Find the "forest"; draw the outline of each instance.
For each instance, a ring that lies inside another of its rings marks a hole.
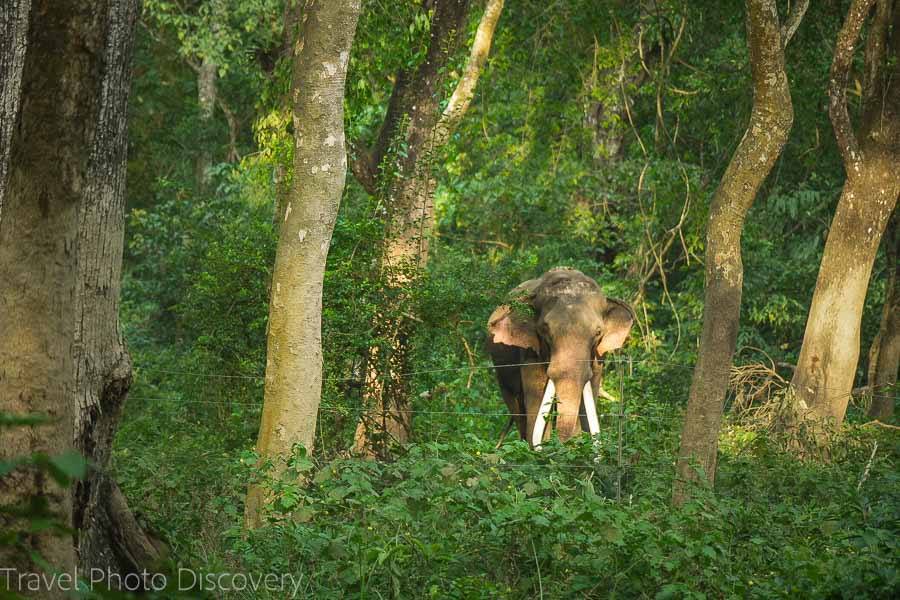
[[[895,598],[900,596],[900,428],[895,412],[900,344],[900,0],[0,0],[0,598]]]

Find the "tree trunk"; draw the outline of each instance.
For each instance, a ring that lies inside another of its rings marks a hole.
[[[603,167],[620,160],[623,154],[629,113],[632,102],[628,92],[641,85],[647,73],[643,68],[634,69],[642,58],[642,50],[638,47],[642,42],[643,15],[651,10],[641,1],[637,16],[638,22],[630,32],[621,32],[617,23],[611,28],[615,31],[607,45],[602,45],[595,39],[593,61],[590,76],[586,82],[587,100],[585,104],[584,125],[591,135],[592,158],[596,167]],[[609,64],[612,57],[616,62],[613,66],[599,66]]]
[[[106,472],[112,439],[131,377],[130,364],[117,324],[123,236],[126,114],[133,30],[138,12],[137,1],[85,4],[33,1],[27,38],[21,35],[16,46],[25,53],[21,76],[21,111],[8,117],[17,124],[11,136],[9,178],[0,225],[0,404],[6,412],[38,412],[54,416],[52,425],[3,432],[3,459],[40,452],[52,455],[75,449],[86,455],[92,465],[87,476],[70,491],[60,489],[36,472],[21,470],[7,475],[0,490],[5,505],[40,495],[47,497],[51,506],[75,531],[77,539],[43,533],[31,537],[25,544],[62,570],[100,568],[123,574],[137,571],[156,556],[156,548],[138,527],[117,487]],[[9,563],[21,569],[41,570],[22,554]],[[11,79],[4,79],[4,99],[17,92]],[[140,548],[152,548],[152,557],[139,553]],[[27,2],[18,8],[28,18]]]
[[[875,0],[854,0],[838,38],[831,73],[829,112],[846,169],[847,177],[827,239],[809,314],[797,367],[791,385],[796,401],[797,419],[809,427],[817,443],[827,441],[830,432],[842,424],[853,386],[860,349],[860,327],[866,292],[878,246],[900,192],[900,78],[897,61],[900,44],[900,10],[894,9],[894,29],[891,44],[886,44],[887,26],[891,19],[890,2],[881,2],[871,25],[866,56],[866,84],[858,143],[846,108],[846,88],[856,40]]]
[[[888,228],[885,252],[888,272],[882,316],[878,333],[870,348],[869,359],[868,386],[872,395],[872,402],[869,409],[868,416],[873,419],[888,420],[894,415],[894,396],[893,387],[896,383],[900,361],[900,296],[897,291],[897,280],[900,269],[900,214],[895,211],[894,216]]]
[[[53,422],[38,427],[2,429],[2,461],[41,452],[55,456],[72,450],[77,407],[72,398],[75,364],[72,355],[76,321],[78,211],[95,134],[105,42],[103,32],[105,2],[87,7],[81,3],[35,0],[29,15],[27,41],[22,69],[20,110],[10,140],[8,181],[0,226],[0,410],[9,413],[38,413],[50,416]],[[72,522],[71,494],[37,471],[20,469],[6,475],[0,484],[0,502],[6,506],[29,502],[30,497],[43,496],[65,524]],[[56,536],[51,530],[32,535],[24,542],[28,550],[39,553],[51,566],[69,572],[76,566],[73,542],[68,536]],[[44,571],[23,552],[3,557],[2,565],[33,572]]]
[[[404,374],[407,370],[407,344],[415,317],[410,291],[417,286],[427,265],[430,236],[434,227],[434,191],[436,183],[432,171],[436,155],[447,142],[466,113],[490,50],[494,32],[504,4],[503,0],[489,0],[480,21],[465,70],[444,110],[440,111],[440,93],[449,62],[464,33],[469,10],[469,0],[448,0],[437,3],[432,20],[430,41],[426,57],[412,78],[401,72],[398,76],[379,137],[372,152],[366,153],[352,171],[371,194],[387,188],[388,226],[381,257],[385,300],[376,318],[375,333],[383,342],[370,350],[364,399],[365,409],[355,432],[354,452],[367,456],[386,456],[391,444],[407,442],[411,429],[411,411]],[[404,156],[390,156],[388,150],[400,135],[406,152]],[[383,160],[394,164],[394,169],[381,169]],[[385,172],[398,173],[391,180]]]
[[[745,218],[761,186],[781,152],[792,126],[793,112],[788,81],[785,71],[783,44],[774,0],[747,0],[747,26],[753,84],[753,109],[749,125],[724,175],[711,204],[706,244],[706,282],[702,332],[698,360],[694,371],[681,439],[672,501],[678,506],[689,498],[691,485],[699,480],[713,485],[717,462],[718,437],[728,381],[739,325],[743,272],[740,241]]]
[[[149,536],[139,527],[114,479],[107,472],[112,443],[131,382],[131,363],[118,322],[124,230],[127,135],[127,107],[132,73],[131,62],[135,24],[140,11],[137,0],[111,2],[108,14],[103,77],[93,145],[79,211],[78,236],[76,242],[78,265],[74,299],[76,315],[73,352],[75,363],[74,393],[77,405],[74,431],[76,448],[91,459],[93,467],[85,479],[77,483],[74,490],[73,523],[77,533],[78,565],[84,571],[95,568],[124,575],[152,567],[161,557],[161,544]]]
[[[311,451],[313,446],[322,380],[321,321],[323,278],[328,251],[345,181],[347,162],[344,139],[343,104],[346,70],[360,8],[360,0],[306,0],[301,34],[304,43],[295,56],[293,69],[294,173],[291,189],[281,222],[272,285],[268,330],[265,396],[257,449],[261,459],[273,461],[276,476],[283,472],[294,447],[299,444]],[[245,511],[245,526],[253,529],[262,523],[266,492],[262,486],[251,486],[248,492]]]
[[[212,134],[213,119],[217,98],[217,77],[218,65],[208,57],[203,57],[197,73],[199,117],[202,136],[199,153],[195,163],[195,178],[197,189],[202,191],[207,188],[211,180],[210,169],[213,159],[211,149],[213,138]]]
[[[25,46],[30,0],[7,0],[0,7],[0,218],[2,218],[3,198],[7,183],[10,144],[13,128],[17,118],[20,93],[20,85],[25,54]]]

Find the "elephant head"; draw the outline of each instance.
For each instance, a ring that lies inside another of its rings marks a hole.
[[[574,269],[556,267],[537,279],[526,281],[511,292],[512,301],[497,308],[488,320],[488,350],[494,362],[502,394],[522,437],[537,447],[545,436],[545,416],[553,397],[557,397],[557,430],[560,440],[565,440],[582,430],[584,424],[594,434],[598,428],[594,398],[601,388],[603,355],[622,346],[633,324],[634,314],[624,302],[606,297],[595,280]]]

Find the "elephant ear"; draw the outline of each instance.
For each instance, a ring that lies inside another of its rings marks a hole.
[[[603,315],[603,334],[596,348],[597,355],[602,356],[608,352],[622,347],[634,323],[634,314],[631,308],[623,302],[609,297]]]
[[[489,340],[494,343],[534,350],[537,354],[540,350],[540,343],[531,319],[524,315],[519,314],[508,305],[502,305],[493,312],[488,321]]]

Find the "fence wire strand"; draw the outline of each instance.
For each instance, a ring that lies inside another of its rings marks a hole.
[[[653,414],[627,411],[625,380],[627,374],[633,376],[636,365],[661,366],[694,371],[694,365],[650,358],[637,360],[627,356],[606,358],[602,363],[610,368],[610,382],[616,382],[618,398],[609,395],[605,404],[616,411],[599,413],[597,417],[604,423],[600,433],[593,437],[594,460],[588,463],[555,462],[552,455],[535,452],[535,463],[510,463],[491,453],[465,456],[474,462],[460,462],[459,468],[479,467],[479,476],[490,470],[545,470],[549,467],[556,469],[589,471],[602,477],[611,477],[612,490],[617,501],[631,501],[632,493],[624,494],[625,476],[634,468],[627,453],[630,422],[643,421],[652,427],[679,420],[678,414]],[[487,418],[491,419],[527,416],[527,413],[500,411],[410,409],[374,410],[364,406],[345,406],[323,405],[313,410],[295,413],[300,417],[324,414],[359,418],[363,412],[373,415],[388,415],[407,414],[417,416],[437,416],[455,418]],[[173,403],[179,405],[200,404],[236,407],[261,408],[263,403],[208,399],[186,399],[175,396],[155,396],[138,394],[128,396],[137,401]],[[262,381],[265,377],[260,375],[205,373],[171,369],[139,368],[134,369],[138,376],[145,374],[181,375],[209,379]],[[519,367],[533,365],[549,365],[549,360],[505,365],[486,364],[412,371],[400,374],[399,378],[408,378],[418,375]],[[448,433],[442,430],[436,431],[437,419],[424,419],[428,432],[428,439],[420,440],[425,444],[442,444],[441,437],[449,437]],[[360,381],[358,377],[343,378],[323,378],[323,382]],[[867,393],[866,396],[897,399],[896,395]],[[425,455],[431,458],[445,458],[439,453],[426,451]],[[841,396],[852,397],[852,392]]]
[[[398,379],[408,379],[418,375],[430,374],[446,372],[456,372],[482,370],[492,370],[528,366],[549,365],[551,361],[537,361],[496,365],[488,364],[420,370],[401,373],[394,375]],[[139,367],[135,369],[139,373],[154,373],[180,375],[211,379],[243,379],[261,381],[265,379],[265,375],[251,375],[204,373],[190,371]],[[655,359],[649,359],[631,360],[619,358],[602,360],[603,365],[611,366],[620,364],[628,364],[632,369],[634,365],[657,365],[677,368],[693,371],[695,365]],[[321,381],[330,383],[351,382],[361,382],[361,377],[323,377]],[[898,399],[900,395],[885,394],[866,392],[862,395],[878,398]],[[838,391],[844,388],[821,387],[817,389],[828,391]],[[594,363],[593,359],[575,361]],[[854,396],[851,392],[848,396]]]

